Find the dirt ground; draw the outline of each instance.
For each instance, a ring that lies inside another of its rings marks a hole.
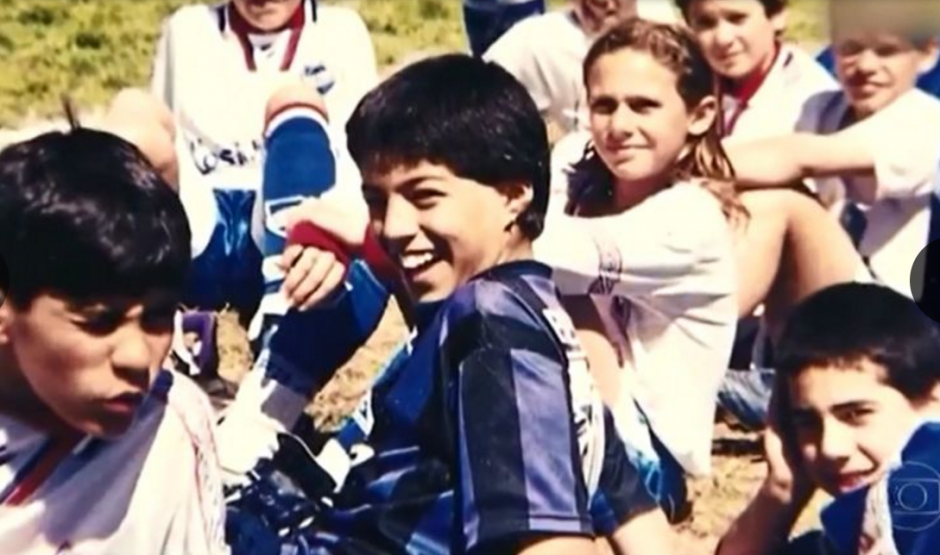
[[[713,473],[710,477],[692,481],[691,488],[694,501],[694,510],[691,518],[677,527],[680,539],[680,548],[676,555],[705,555],[713,553],[718,539],[734,517],[745,506],[762,479],[764,471],[759,435],[735,430],[720,422],[716,427],[715,440],[713,446]],[[321,426],[328,427],[334,426],[353,409],[386,356],[400,341],[404,328],[397,309],[390,308],[376,333],[370,340],[336,376],[310,405],[309,410]],[[238,381],[250,364],[251,358],[244,332],[239,326],[234,312],[221,313],[219,335],[221,374],[229,380]],[[816,524],[816,510],[808,510],[797,529],[805,529]],[[814,504],[817,508],[823,501]]]

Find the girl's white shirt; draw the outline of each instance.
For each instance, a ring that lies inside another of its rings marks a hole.
[[[737,279],[733,232],[716,198],[698,182],[679,182],[621,214],[595,218],[583,218],[564,215],[567,177],[563,170],[568,164],[557,159],[553,163],[557,171],[544,233],[534,244],[536,258],[554,268],[554,278],[562,295],[591,294],[620,351],[623,368],[622,392],[628,392],[643,411],[653,432],[685,469],[695,476],[709,473],[711,466],[711,445],[716,395],[731,353],[738,315],[736,292]],[[635,419],[628,397],[615,412],[618,428],[627,441],[644,441],[627,430]],[[556,155],[569,162],[579,159],[585,145],[583,134],[560,143]]]

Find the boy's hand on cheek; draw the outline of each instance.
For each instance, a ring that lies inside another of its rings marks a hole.
[[[343,284],[347,269],[345,264],[332,252],[313,247],[297,245],[288,245],[283,253],[280,264],[285,273],[282,290],[292,306],[300,310],[308,310],[321,302]]]
[[[764,449],[768,468],[768,474],[764,485],[774,496],[793,504],[806,504],[815,493],[816,487],[805,467],[793,441],[789,441],[784,430],[781,425],[780,413],[777,390],[773,395],[768,413],[769,421],[763,436]]]

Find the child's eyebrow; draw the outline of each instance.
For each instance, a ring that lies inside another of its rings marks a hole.
[[[853,400],[836,404],[831,407],[831,410],[836,411],[848,410],[862,408],[870,407],[876,404],[873,400]]]

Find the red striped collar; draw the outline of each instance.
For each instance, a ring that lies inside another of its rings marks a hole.
[[[248,35],[275,34],[290,30],[290,38],[279,68],[282,72],[288,70],[292,65],[303,29],[308,18],[307,10],[308,4],[310,8],[309,16],[312,21],[316,21],[316,2],[312,0],[304,0],[298,6],[297,10],[283,26],[275,30],[267,31],[256,28],[242,16],[231,2],[219,9],[219,21],[220,29],[224,34],[227,28],[236,36],[242,48],[247,68],[251,71],[256,71],[257,67],[254,55],[255,48]]]
[[[771,63],[766,70],[753,73],[743,79],[738,83],[733,83],[726,79],[723,80],[723,89],[722,94],[726,94],[735,100],[737,104],[735,112],[722,130],[721,136],[731,135],[741,115],[748,108],[749,104],[761,89],[780,61],[780,57],[784,46],[778,41],[775,45],[775,51]],[[794,57],[790,51],[783,63],[784,67],[788,66]]]

